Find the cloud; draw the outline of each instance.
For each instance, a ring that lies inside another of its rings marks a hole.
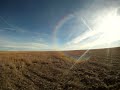
[[[0,42],[0,50],[25,50],[23,51],[28,50],[49,50],[50,48],[48,43],[45,41],[48,41],[43,38],[49,35],[48,34],[36,32],[31,32],[33,31],[23,29],[8,23],[4,18],[0,16],[0,18],[3,22],[2,23],[6,24],[6,27],[4,28],[0,28],[0,32],[5,32],[5,33],[9,32],[13,32],[15,33],[25,35],[21,38],[24,40],[20,41],[18,41],[22,39],[18,39],[21,37],[18,37],[11,35],[13,34],[9,35],[10,36],[8,39],[8,35],[5,35],[1,33]]]
[[[104,41],[104,37],[100,37],[102,38],[96,38],[96,40],[91,40],[93,39],[89,38],[89,41],[85,41],[81,42],[74,44],[76,43],[65,44],[62,48],[62,50],[75,50],[84,49],[88,49],[91,48],[89,49],[103,48],[114,47],[118,47],[120,44],[119,45],[120,41],[114,41],[109,44],[105,39]],[[67,43],[69,43],[68,41]]]
[[[15,32],[23,33],[28,32],[28,31],[21,29],[9,28],[0,28],[0,31],[4,32],[8,31]]]
[[[7,26],[4,28],[0,28],[0,31],[11,31],[15,32],[26,33],[24,32],[28,33],[29,31],[21,28],[15,25],[13,25],[7,22],[9,21],[5,20],[2,16],[0,16],[0,20],[3,21],[1,22]]]
[[[22,33],[24,33],[36,35],[40,35],[40,32],[33,32],[29,30],[27,30],[17,26],[18,25],[14,25],[7,22],[9,21],[5,20],[2,16],[0,16],[0,20],[3,21],[1,22],[7,26],[4,28],[0,28],[0,31],[6,31],[4,32],[8,31]],[[48,34],[42,33],[42,35],[46,35]],[[34,29],[34,31],[35,31],[35,30]]]
[[[5,27],[0,28],[0,33],[1,31],[0,35],[1,35],[0,49],[3,48],[8,48],[9,51],[11,47],[11,50],[15,49],[18,50],[22,50],[20,49],[25,50],[40,50],[49,49],[47,41],[49,40],[47,38],[50,36],[46,33],[36,32],[36,30],[27,30],[22,28],[15,25],[10,24],[8,21],[1,16],[0,15],[0,20],[1,20],[3,24],[5,24],[6,27],[4,28]],[[16,33],[13,35],[12,33],[11,35],[7,32]],[[14,41],[16,40],[21,40],[19,41]],[[7,35],[8,33],[10,35]],[[1,33],[4,32],[3,34]],[[5,34],[6,32],[7,34]],[[17,36],[18,34],[18,38]],[[26,41],[28,42],[25,42]]]
[[[120,32],[120,29],[119,31],[120,27],[119,25],[120,19],[119,21],[120,17],[120,16],[114,16],[114,15],[113,11],[117,9],[115,8],[110,9],[112,8],[103,10],[103,12],[99,11],[102,12],[98,14],[94,13],[96,14],[94,18],[88,18],[87,16],[87,22],[91,23],[90,24],[86,23],[86,22],[82,17],[81,19],[81,15],[78,15],[79,20],[83,22],[83,23],[87,28],[87,30],[79,35],[75,35],[77,36],[70,39],[70,40],[63,45],[62,49],[69,50],[80,49],[97,48],[104,48],[111,47],[115,46],[113,47],[119,46],[120,34],[119,36]],[[76,31],[77,32],[79,33],[80,32]],[[116,42],[115,44],[113,43]]]
[[[47,50],[48,49],[49,51],[50,48],[48,44],[39,42],[17,42],[3,38],[1,39],[0,40],[0,49],[4,48],[6,51],[5,47],[6,48],[9,50],[25,50],[23,51],[28,50]]]

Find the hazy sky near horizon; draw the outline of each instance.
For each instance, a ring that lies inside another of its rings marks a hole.
[[[101,21],[102,19],[107,20],[109,19],[103,18],[108,14],[113,14],[111,13],[117,9],[116,15],[119,16],[120,12],[119,8],[120,4],[120,0],[0,0],[0,50],[67,50],[78,49],[99,48],[110,47],[119,46],[120,42],[119,31],[114,31],[117,33],[113,33],[112,29],[110,29],[112,31],[106,31],[107,33],[110,32],[108,37],[104,36],[107,34],[103,32],[106,30],[101,31],[98,29],[108,29],[110,28],[103,28],[104,25],[99,25],[99,23],[104,23],[104,22]],[[105,34],[101,39],[101,33]],[[112,40],[109,37],[114,37]],[[109,36],[113,34],[111,33],[115,34],[113,36]],[[106,21],[105,23],[107,26]],[[109,23],[108,26],[110,25]]]

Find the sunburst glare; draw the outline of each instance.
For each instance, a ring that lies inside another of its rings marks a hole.
[[[102,18],[101,22],[98,22],[97,26],[96,24],[96,29],[97,31],[102,33],[103,35],[103,37],[102,37],[104,41],[107,41],[105,42],[110,43],[116,41],[120,39],[120,34],[119,36],[120,30],[120,24],[119,26],[120,22],[120,16],[117,14],[118,8],[110,12],[106,15],[103,17]]]

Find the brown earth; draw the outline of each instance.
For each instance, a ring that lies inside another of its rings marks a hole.
[[[86,53],[85,52],[87,51],[82,50],[58,52],[12,52],[7,52],[1,51],[0,54],[0,90],[119,90],[120,88],[120,48],[113,48],[109,49],[101,49],[91,50]]]

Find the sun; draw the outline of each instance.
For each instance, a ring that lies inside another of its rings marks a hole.
[[[115,10],[114,10],[110,12],[106,15],[103,17],[102,18],[100,23],[99,21],[97,27],[96,25],[96,30],[101,33],[102,33],[102,38],[108,43],[114,42],[115,41],[120,40],[120,17],[117,13],[118,9],[117,9]]]

